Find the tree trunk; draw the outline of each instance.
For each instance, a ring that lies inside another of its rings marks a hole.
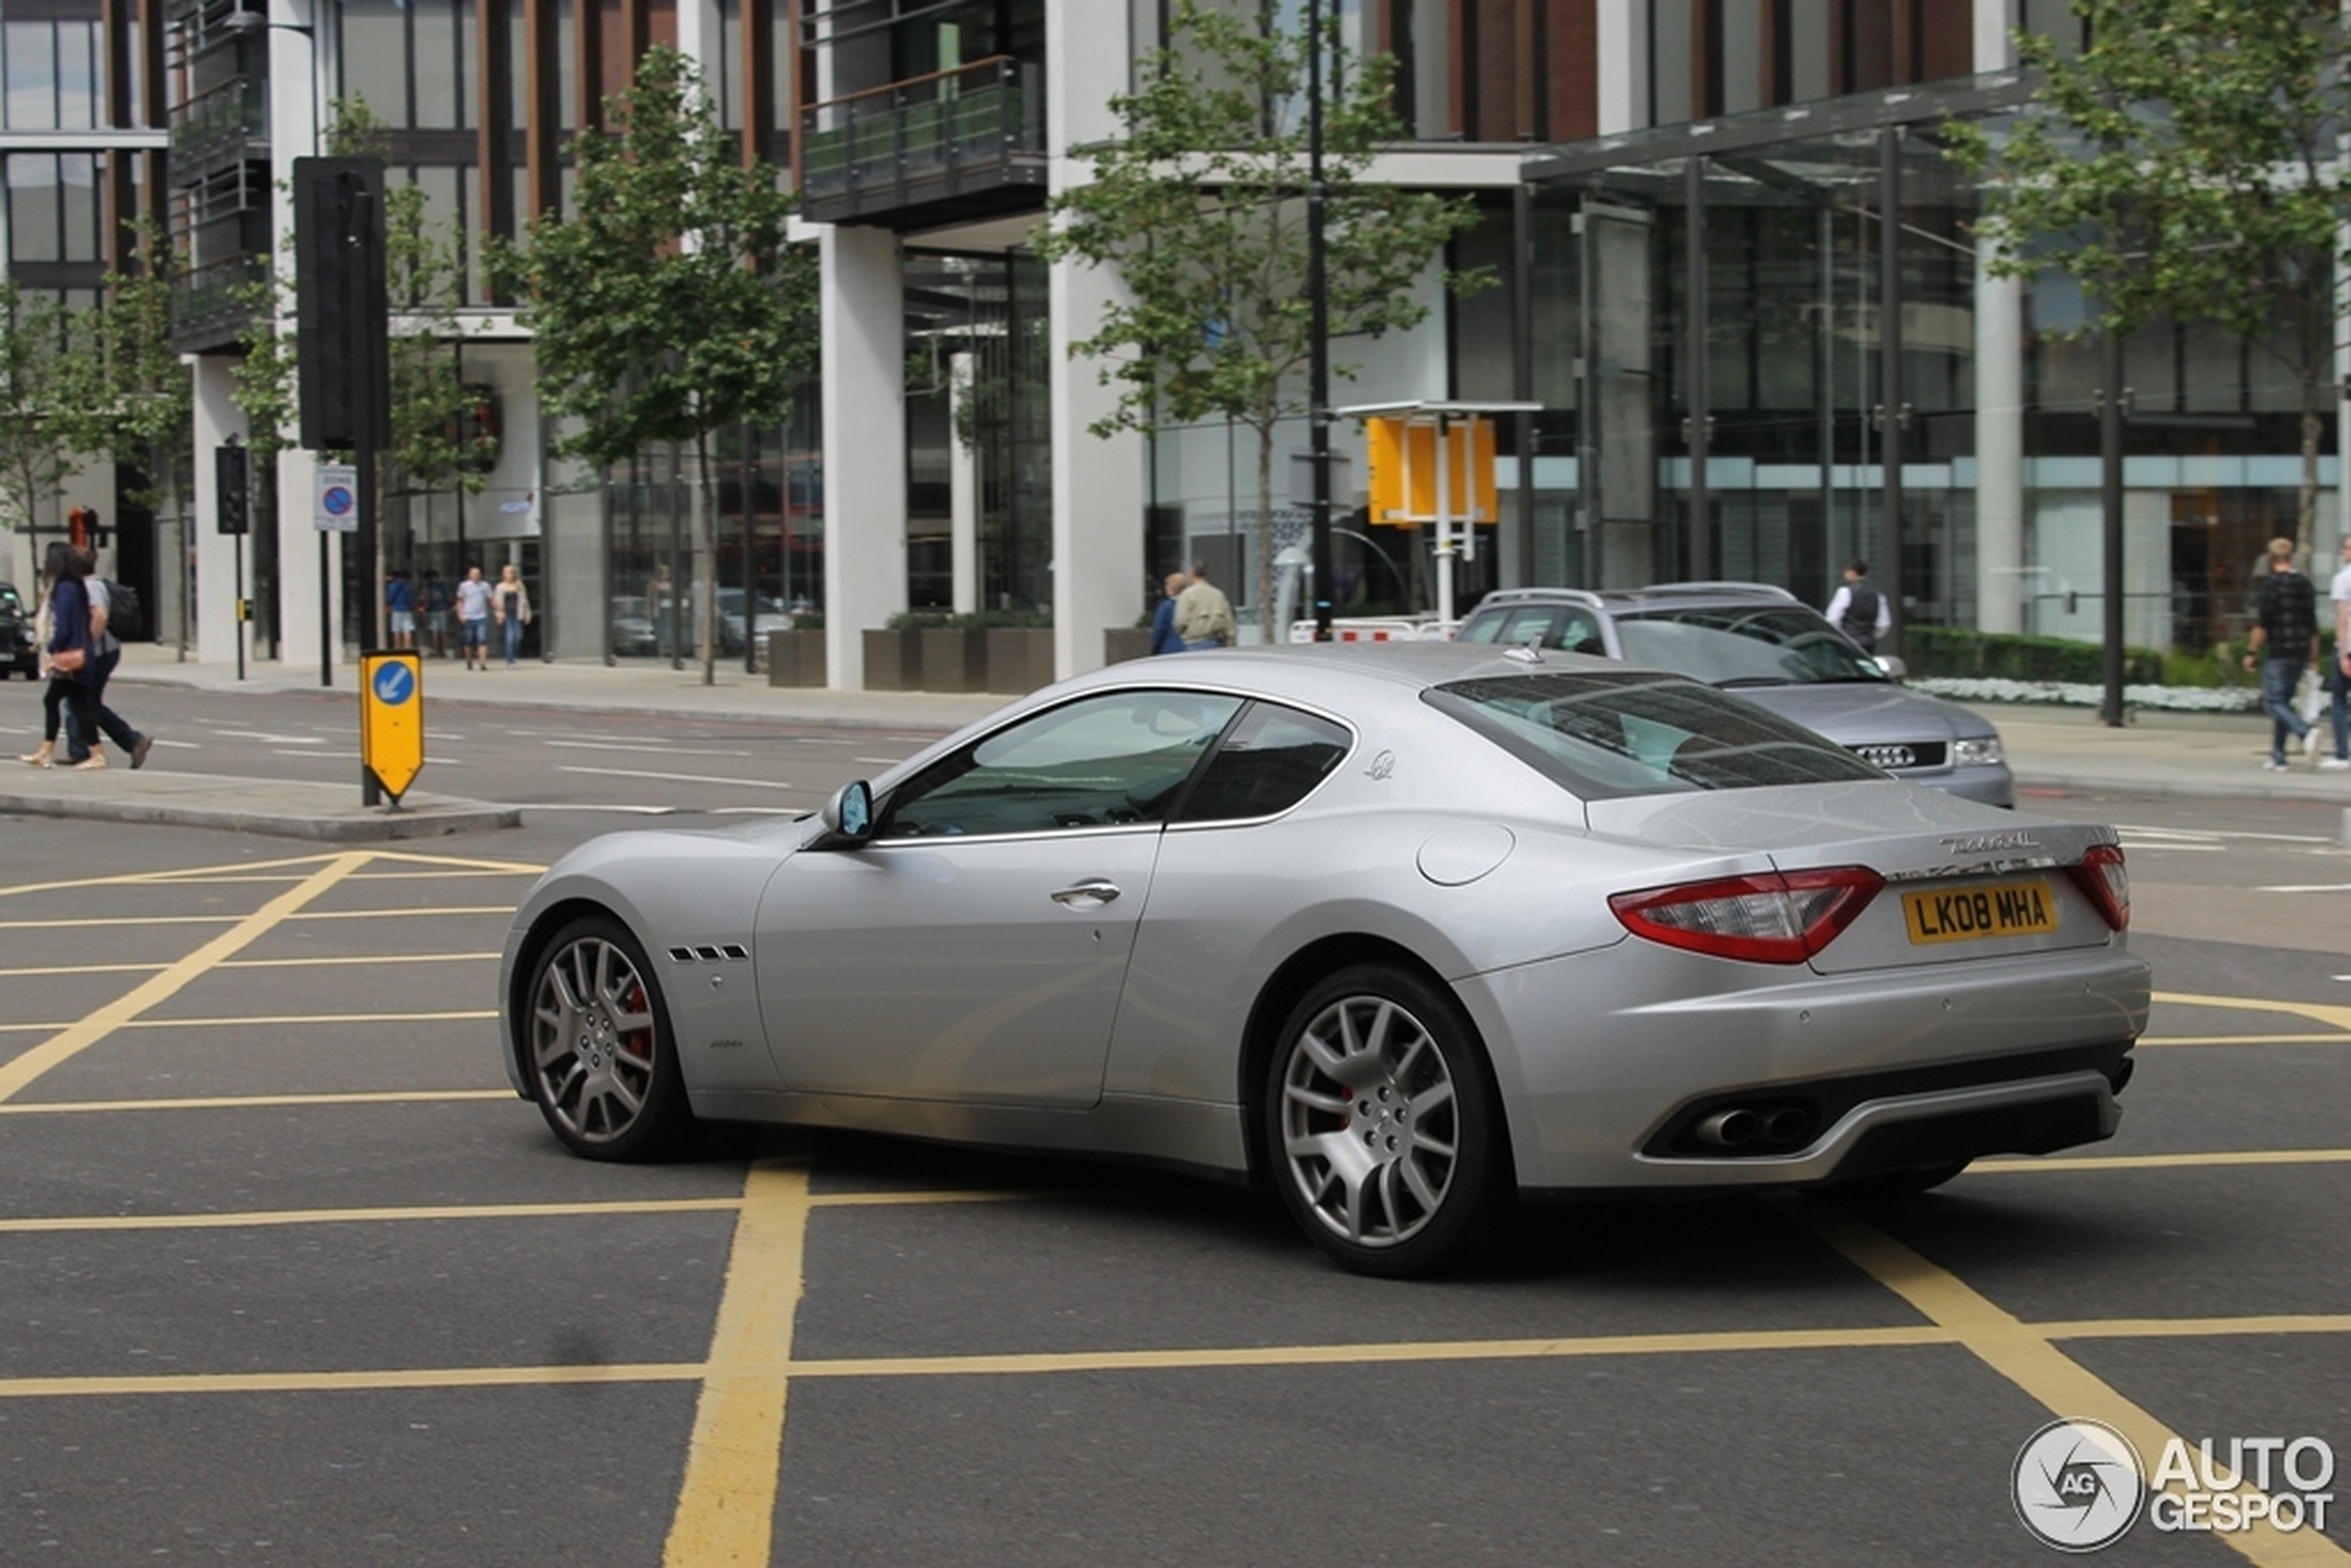
[[[1257,522],[1258,557],[1256,578],[1262,641],[1269,646],[1280,641],[1275,625],[1275,604],[1274,590],[1275,571],[1273,544],[1272,473],[1275,425],[1270,419],[1258,426],[1257,474],[1258,516]]]
[[[696,612],[703,666],[702,684],[715,687],[715,671],[718,650],[717,628],[719,624],[715,599],[716,510],[709,446],[708,431],[698,432],[695,440],[697,529]]]
[[[2321,422],[2318,410],[2318,392],[2315,376],[2307,367],[2303,379],[2300,454],[2301,464],[2296,530],[2296,543],[2299,555],[2311,570],[2318,570],[2312,554],[2315,539]]]

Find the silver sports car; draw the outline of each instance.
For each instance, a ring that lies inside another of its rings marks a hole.
[[[1427,643],[1220,651],[1127,663],[1040,691],[804,816],[746,827],[616,832],[566,855],[526,897],[504,943],[501,1006],[506,1071],[566,1144],[591,1158],[641,1159],[675,1147],[700,1117],[789,1122],[1149,1162],[1274,1186],[1306,1233],[1345,1266],[1385,1276],[1424,1272],[1483,1235],[1515,1199],[1857,1183],[1923,1188],[1989,1152],[2043,1152],[2110,1136],[2149,1001],[2146,966],[2127,951],[2128,875],[2111,829],[2022,816],[1900,782],[1809,731],[1704,683],[1581,655]]]

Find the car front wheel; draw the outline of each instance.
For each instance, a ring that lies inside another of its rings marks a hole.
[[[550,943],[533,973],[522,1031],[533,1096],[552,1129],[574,1151],[591,1158],[620,1161],[651,1159],[671,1150],[691,1123],[661,992],[639,943],[621,925],[606,916],[591,916],[567,925]]]
[[[1507,1164],[1500,1121],[1472,1025],[1450,996],[1414,973],[1367,964],[1337,972],[1311,990],[1289,1014],[1271,1065],[1266,1099],[1267,1132],[1282,1197],[1300,1226],[1339,1263],[1357,1272],[1393,1277],[1424,1274],[1456,1254],[1493,1216]]]

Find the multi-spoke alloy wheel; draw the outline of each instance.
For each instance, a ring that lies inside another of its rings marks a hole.
[[[1268,1122],[1285,1199],[1306,1231],[1345,1265],[1364,1273],[1414,1275],[1435,1265],[1463,1239],[1486,1205],[1500,1141],[1473,1031],[1450,998],[1410,973],[1367,964],[1335,975],[1303,999],[1285,1027],[1268,1088]]]
[[[622,927],[607,919],[590,917],[565,928],[548,947],[532,981],[524,1034],[536,1099],[552,1127],[577,1152],[616,1161],[648,1157],[665,1148],[688,1120],[660,993],[638,944]]]

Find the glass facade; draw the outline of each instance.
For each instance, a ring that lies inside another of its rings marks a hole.
[[[2025,90],[2005,79],[1821,105],[1823,134],[1796,135],[1779,112],[1625,136],[1603,151],[1569,148],[1536,171],[1528,272],[1536,396],[1546,405],[1533,480],[1529,580],[1609,588],[1689,577],[1762,579],[1822,604],[1849,555],[1870,559],[1913,624],[1999,626],[2096,641],[2099,625],[2098,357],[2079,289],[2063,276],[2018,286],[1984,276],[1972,235],[1977,192],[1947,158],[1937,128],[1954,114],[1997,124]],[[2299,395],[2258,347],[2201,326],[2159,325],[2135,334],[2125,345],[2128,638],[2135,643],[2200,648],[2242,631],[2247,566],[2271,534],[2293,532]],[[2016,551],[1984,554],[1981,514],[2008,490],[2021,499],[2022,536]],[[2013,335],[1981,330],[1986,296],[2017,290],[2021,327]],[[1987,420],[2011,423],[2021,461],[1979,451]],[[2335,485],[2332,417],[2323,421],[2321,486]],[[1985,397],[2008,375],[2021,388],[2021,404]]]

